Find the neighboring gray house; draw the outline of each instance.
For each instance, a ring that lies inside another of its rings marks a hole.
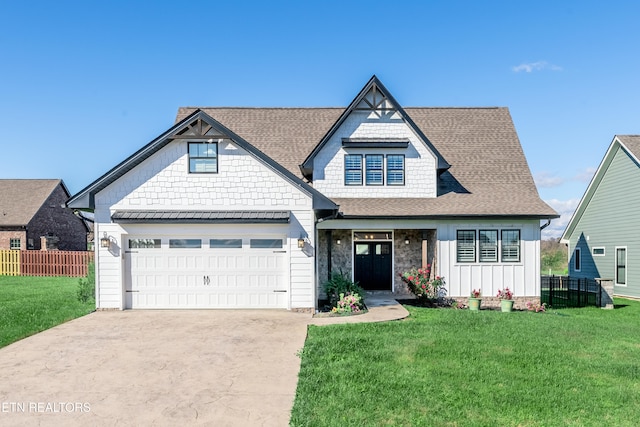
[[[640,135],[616,135],[613,140],[562,236],[562,241],[568,245],[569,255],[569,275],[574,277],[614,279],[614,294],[622,296],[640,297],[640,215]]]
[[[31,249],[38,250],[42,249],[43,237],[46,241],[49,249],[81,251],[87,250],[87,234],[88,230],[84,221],[75,215],[72,210],[64,206],[70,195],[62,180],[56,179],[0,179],[0,249],[27,250]]]
[[[367,289],[406,293],[399,273],[430,263],[435,273],[445,277],[449,296],[466,298],[475,287],[488,296],[507,286],[519,297],[535,299],[540,295],[540,221],[558,216],[539,196],[507,108],[403,108],[374,75],[346,108],[179,108],[176,124],[71,198],[67,206],[95,211],[97,308],[259,308],[314,309],[330,271],[342,270]]]

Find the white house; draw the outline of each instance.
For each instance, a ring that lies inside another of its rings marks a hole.
[[[105,243],[96,246],[97,307],[101,309],[152,308],[256,308],[315,309],[323,284],[332,270],[352,275],[366,290],[388,290],[400,295],[406,292],[399,276],[402,271],[428,263],[445,279],[449,296],[467,298],[472,288],[480,288],[487,296],[506,286],[513,289],[517,297],[540,297],[539,261],[540,220],[555,218],[557,214],[540,199],[507,108],[402,108],[374,75],[347,108],[180,108],[175,125],[71,198],[68,207],[95,210],[95,237]]]

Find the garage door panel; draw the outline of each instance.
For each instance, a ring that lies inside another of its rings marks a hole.
[[[247,245],[241,248],[233,248],[225,249],[204,247],[200,248],[171,248],[165,243],[169,240],[163,240],[161,245],[154,248],[141,248],[126,252],[129,268],[126,303],[128,308],[288,308],[288,254],[282,250],[270,248],[254,248]],[[245,244],[250,239],[244,238]]]

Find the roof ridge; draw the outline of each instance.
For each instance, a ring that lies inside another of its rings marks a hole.
[[[180,106],[179,109],[215,109],[258,110],[307,110],[330,109],[339,109],[343,110],[347,108],[346,106],[335,106],[331,107],[329,106],[321,107],[294,107],[290,106],[286,107],[278,107],[268,106],[264,107],[248,106]],[[405,109],[448,109],[446,110],[455,109],[509,109],[505,106],[429,106],[413,106],[411,107],[402,107]]]

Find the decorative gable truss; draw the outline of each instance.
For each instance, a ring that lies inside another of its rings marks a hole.
[[[449,167],[448,163],[377,78],[373,76],[302,164],[301,169],[304,176],[313,181],[314,187],[329,197],[437,197],[437,175]],[[368,187],[365,195],[361,187]]]

